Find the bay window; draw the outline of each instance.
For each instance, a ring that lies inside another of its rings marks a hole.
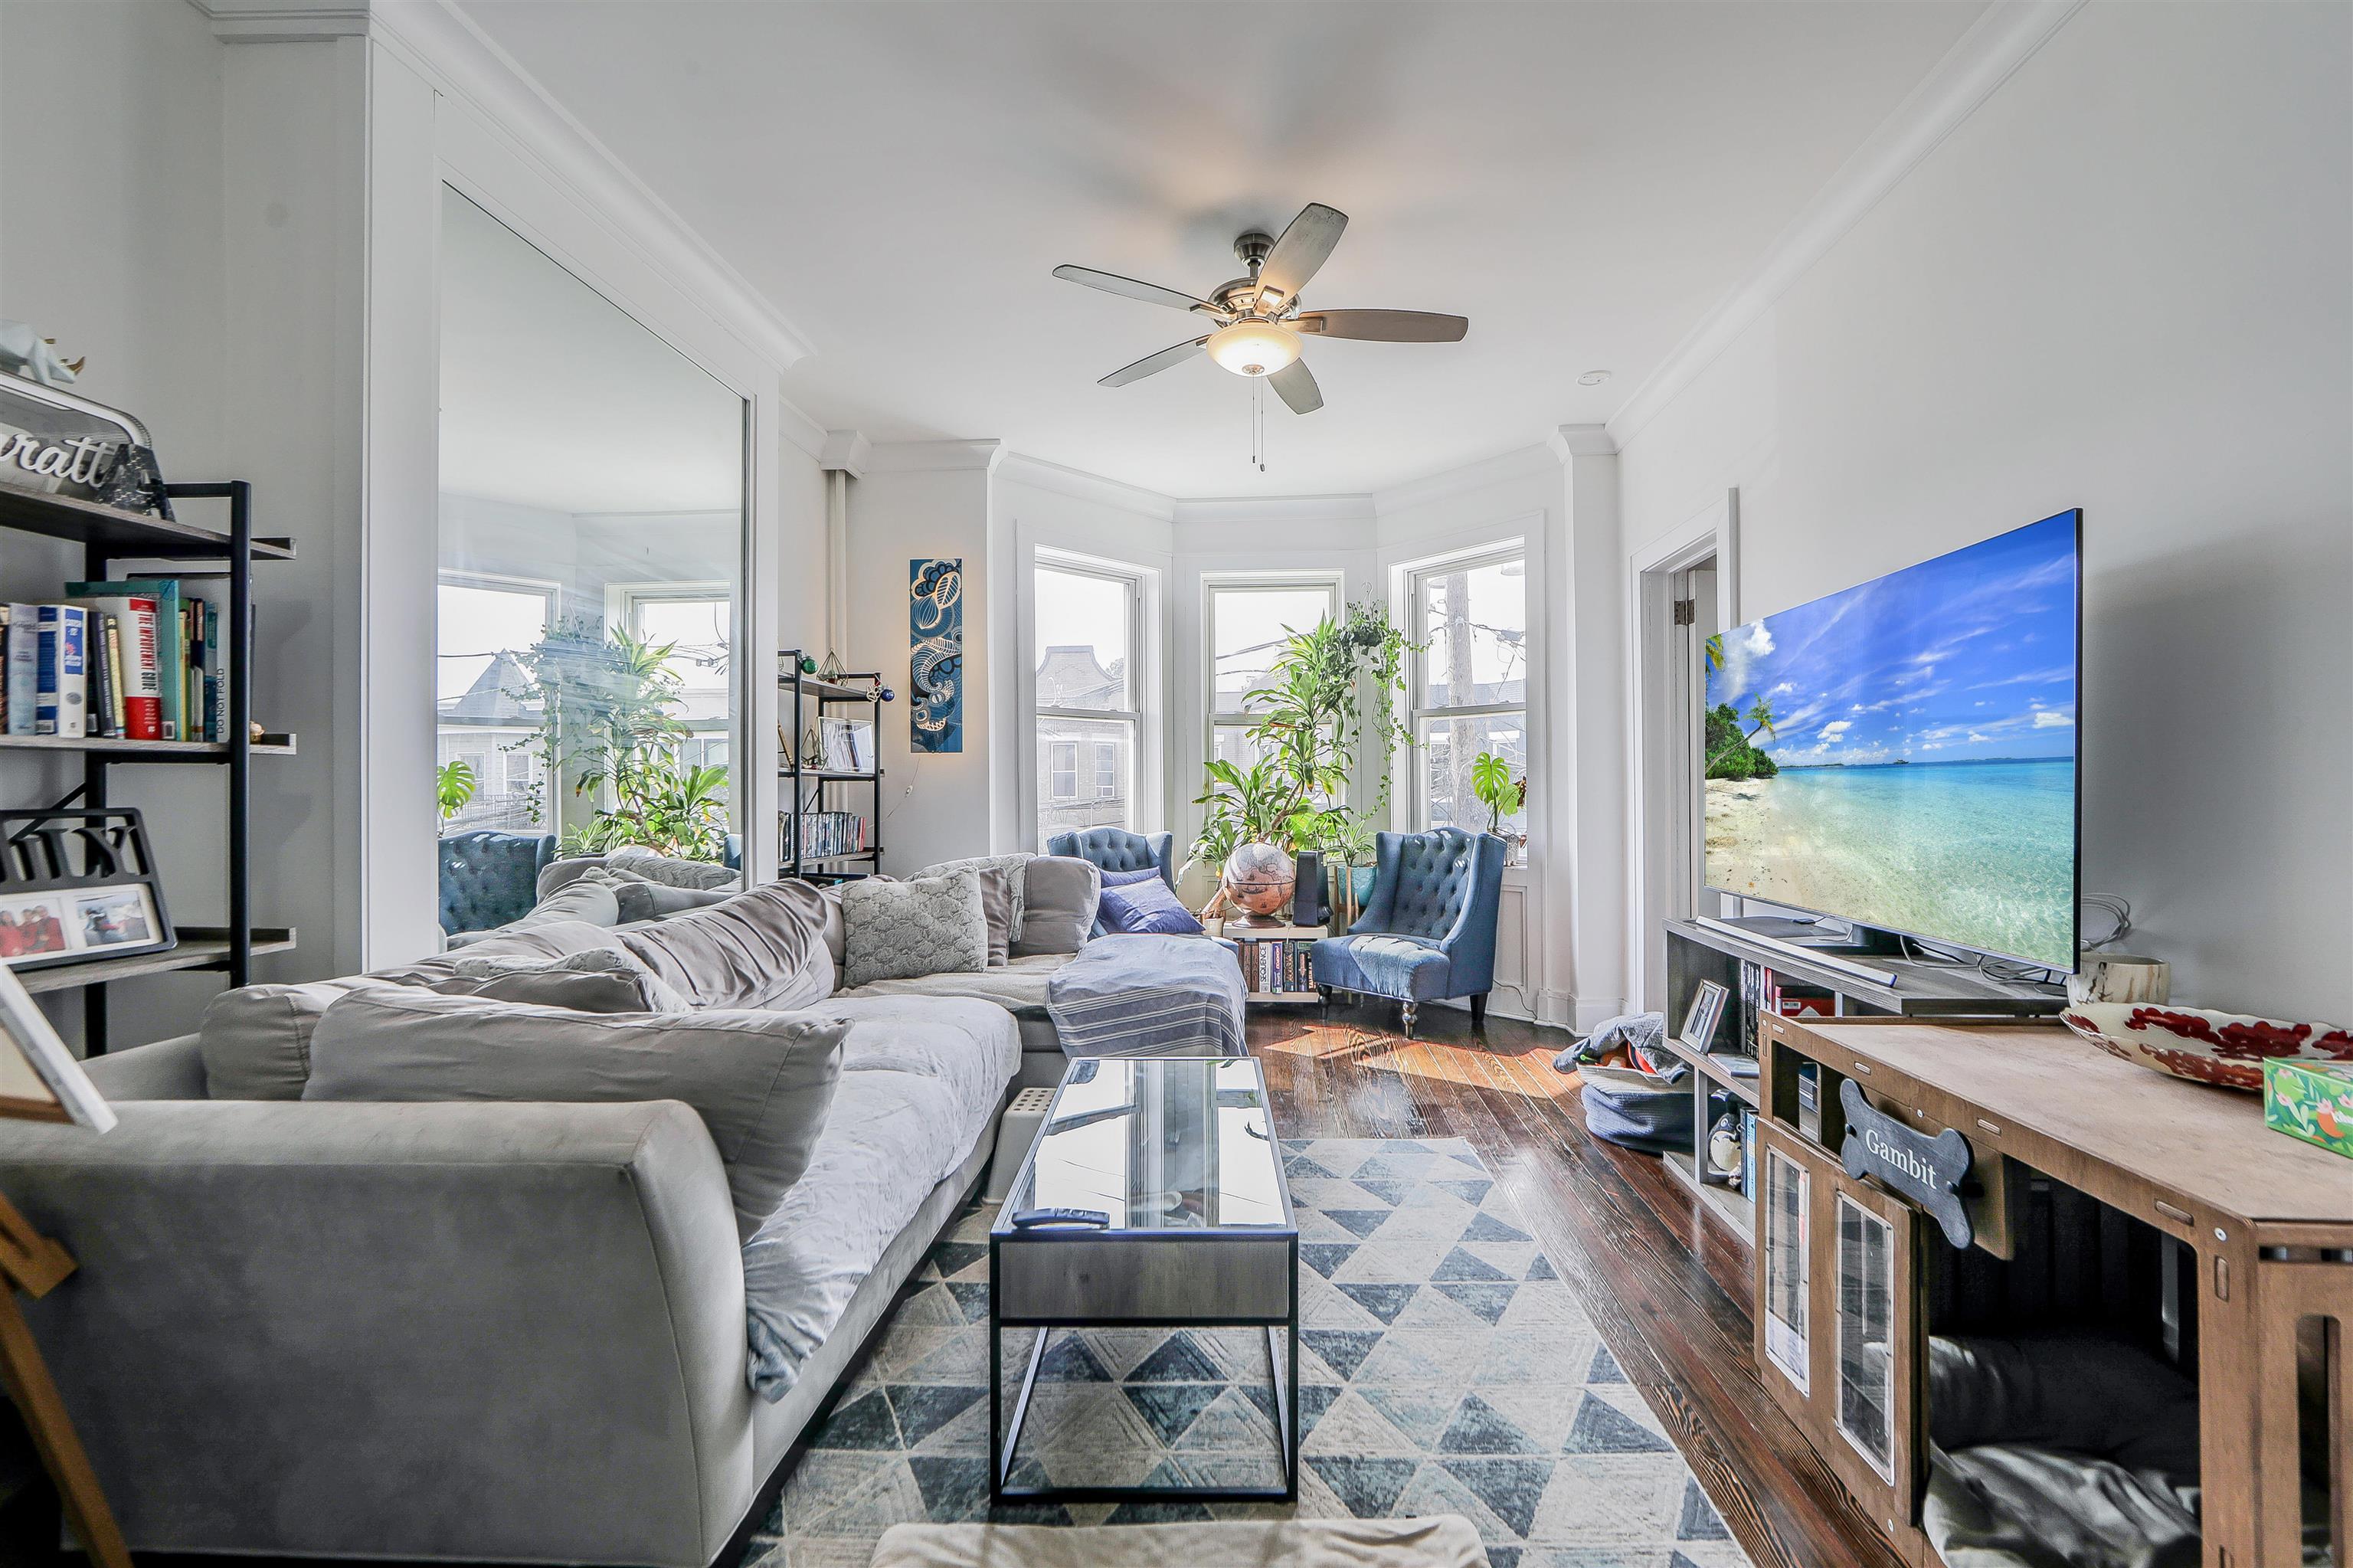
[[[1410,573],[1409,635],[1424,648],[1414,656],[1411,686],[1417,757],[1412,784],[1415,825],[1423,828],[1451,825],[1477,832],[1489,827],[1489,810],[1473,794],[1473,765],[1482,752],[1498,755],[1517,780],[1527,771],[1527,608],[1524,548],[1515,542],[1491,553],[1443,562]],[[1498,826],[1507,833],[1525,833],[1526,818],[1524,808],[1505,814]]]

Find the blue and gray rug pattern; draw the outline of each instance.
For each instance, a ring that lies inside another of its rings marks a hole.
[[[1602,1345],[1573,1287],[1557,1275],[1480,1157],[1462,1139],[1286,1139],[1286,1169],[1302,1235],[1302,1517],[1466,1515],[1482,1532],[1495,1568],[1744,1568],[1747,1563],[1655,1416]],[[892,1522],[987,1518],[987,1233],[995,1211],[978,1207],[936,1246],[867,1365],[818,1432],[746,1561],[759,1568],[865,1568],[875,1540]],[[1279,1480],[1265,1337],[1257,1330],[1056,1330],[1022,1438],[1019,1474],[1033,1484],[1160,1485],[1181,1479],[1256,1487]],[[998,1510],[1008,1521],[1089,1523],[1285,1515],[1278,1506],[1158,1503]],[[1030,1347],[1027,1330],[1006,1333],[1008,1402]]]

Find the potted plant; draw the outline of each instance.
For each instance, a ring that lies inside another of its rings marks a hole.
[[[438,769],[436,789],[437,805],[441,821],[447,823],[471,801],[478,789],[477,776],[471,765],[460,758],[443,765]]]
[[[1482,751],[1472,762],[1472,788],[1475,797],[1490,810],[1490,819],[1486,832],[1504,838],[1514,846],[1515,853],[1524,838],[1520,835],[1504,835],[1502,827],[1503,817],[1518,813],[1525,806],[1528,783],[1525,774],[1514,779],[1507,762],[1495,753]]]

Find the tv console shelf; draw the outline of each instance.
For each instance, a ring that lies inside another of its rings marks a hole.
[[[1712,1172],[1705,1157],[1709,1128],[1728,1106],[1756,1111],[1760,1098],[1757,1075],[1732,1069],[1756,1061],[1761,1017],[1743,1008],[1742,966],[1756,966],[1830,999],[1834,1017],[2027,1018],[2055,1013],[2064,1005],[2064,991],[2053,984],[1996,978],[1969,964],[1908,957],[1897,941],[1877,933],[1827,941],[1825,928],[1800,919],[1751,916],[1706,925],[1681,918],[1664,921],[1667,964],[1666,1017],[1671,1035],[1684,1017],[1702,980],[1713,980],[1731,993],[1710,1052],[1699,1052],[1671,1037],[1663,1043],[1667,1053],[1690,1065],[1695,1135],[1691,1151],[1669,1150],[1659,1156],[1671,1173],[1745,1243],[1753,1245],[1755,1220],[1752,1198]],[[1790,951],[1793,945],[1894,973],[1894,984],[1888,986]]]

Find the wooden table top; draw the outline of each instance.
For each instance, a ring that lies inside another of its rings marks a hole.
[[[1998,1124],[2039,1135],[2158,1188],[2173,1190],[2247,1221],[2353,1224],[2353,1160],[2270,1129],[2263,1123],[2260,1096],[2179,1080],[2116,1058],[2056,1025],[1948,1024],[1920,1021],[1807,1018],[1794,1029],[1976,1107]]]

